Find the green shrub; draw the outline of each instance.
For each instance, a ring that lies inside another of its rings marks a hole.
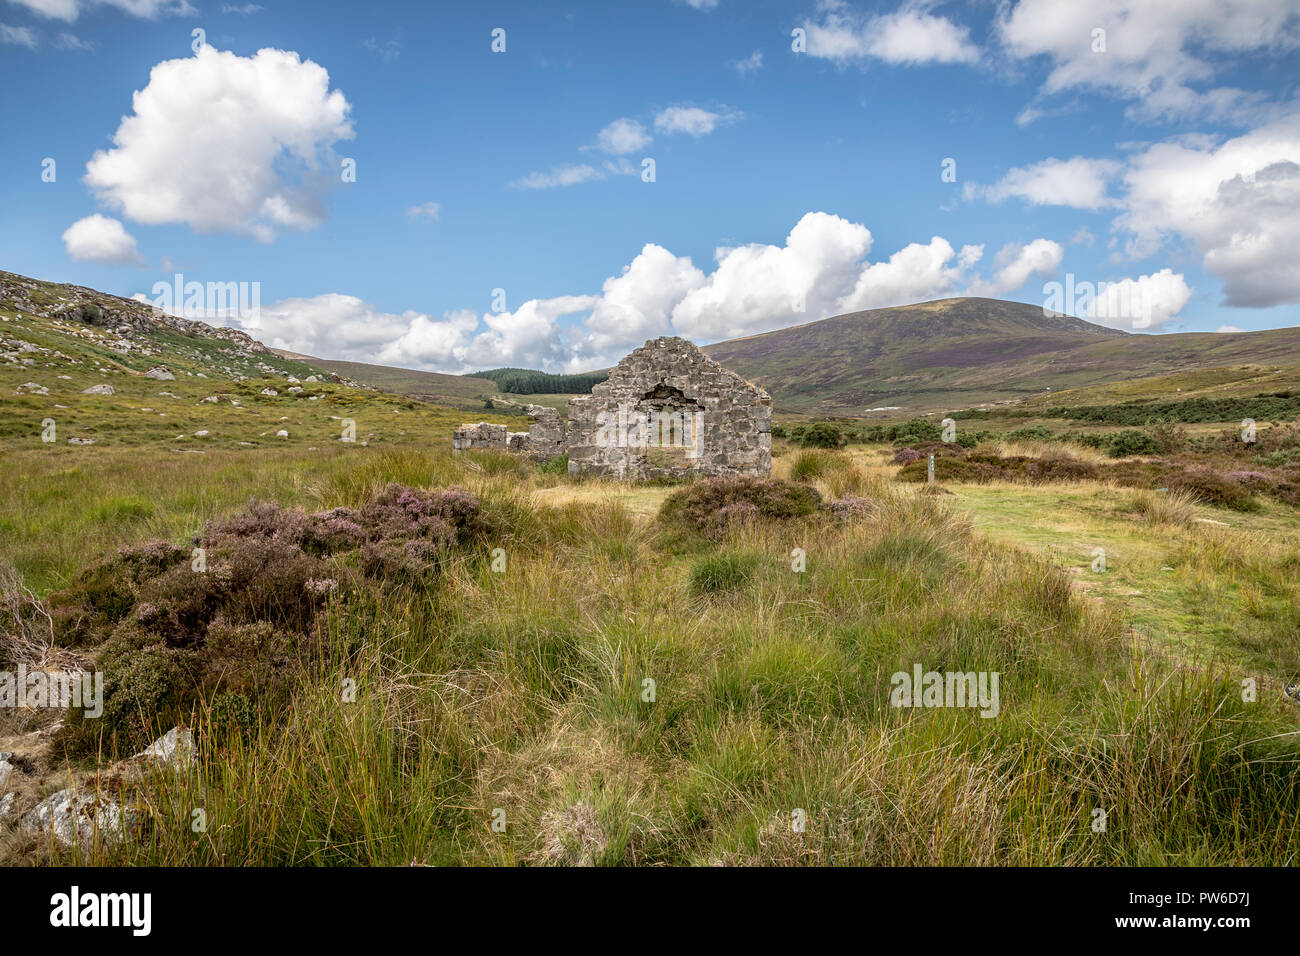
[[[569,457],[567,453],[542,463],[538,467],[538,473],[552,475],[568,475]]]
[[[1110,456],[1116,458],[1140,455],[1152,455],[1160,453],[1159,445],[1155,438],[1145,431],[1133,430],[1112,433],[1107,446],[1107,451]]]
[[[1006,437],[1011,440],[1037,440],[1047,441],[1055,439],[1055,434],[1049,427],[1041,425],[1017,429],[1008,433]]]
[[[1182,428],[1174,424],[1166,422],[1156,422],[1148,425],[1148,431],[1155,444],[1159,454],[1166,455],[1175,454],[1185,449],[1188,445],[1189,441],[1186,431]]]
[[[97,663],[104,676],[105,710],[100,721],[69,720],[63,741],[71,752],[115,751],[122,754],[145,744],[161,722],[190,720],[200,701],[241,694],[260,714],[281,714],[295,678],[310,662],[327,658],[321,631],[322,613],[335,601],[411,586],[429,590],[450,550],[496,533],[498,522],[484,515],[476,497],[456,488],[434,493],[390,483],[383,492],[357,509],[338,508],[312,515],[259,502],[234,515],[209,523],[198,541],[205,558],[201,570],[187,560],[189,552],[158,541],[127,550],[81,575],[53,601],[57,636],[64,644],[102,644]]]
[[[804,432],[802,436],[802,447],[807,448],[816,448],[837,450],[844,447],[847,442],[842,430],[838,425],[830,422],[819,422],[811,425]]]

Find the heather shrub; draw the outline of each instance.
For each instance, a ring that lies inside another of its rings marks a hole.
[[[758,507],[747,501],[740,501],[721,507],[707,517],[701,529],[707,537],[718,540],[730,533],[755,523],[762,517]]]
[[[65,646],[83,645],[101,640],[109,629],[128,614],[136,602],[142,583],[185,560],[189,552],[166,542],[154,540],[134,547],[121,548],[115,556],[82,570],[67,587],[50,595],[47,602],[52,619],[56,643]]]
[[[450,549],[476,541],[495,527],[474,496],[457,488],[431,493],[392,483],[383,492],[357,509],[340,508],[314,514],[255,502],[240,512],[209,523],[195,544],[202,549],[203,565],[192,565],[185,550],[157,542],[126,551],[84,573],[57,601],[64,642],[101,644],[97,666],[104,676],[105,712],[101,721],[83,721],[75,712],[69,719],[63,740],[74,753],[103,747],[124,752],[143,745],[166,721],[191,720],[200,702],[224,700],[222,722],[245,728],[254,717],[273,723],[291,694],[292,681],[306,665],[325,656],[320,623],[331,602],[349,600],[355,591],[432,582]]]
[[[814,514],[821,504],[821,496],[814,488],[781,480],[746,477],[725,477],[697,482],[670,495],[661,508],[659,518],[666,526],[706,534],[716,530],[719,513],[729,507],[733,508],[727,515],[782,520]],[[731,507],[738,505],[749,505],[754,510]]]
[[[996,456],[973,457],[969,459],[935,455],[935,481],[949,481],[957,483],[985,483],[1005,478],[1007,474],[999,463],[995,464],[991,459]],[[897,475],[900,480],[911,482],[926,482],[928,478],[928,458],[923,458],[911,462],[903,467]]]
[[[828,507],[829,512],[836,518],[849,521],[868,517],[877,512],[877,504],[870,499],[849,494],[829,502]]]
[[[1172,474],[1167,478],[1167,485],[1170,489],[1185,492],[1197,500],[1208,504],[1240,511],[1249,511],[1257,507],[1250,490],[1241,484],[1222,475],[1206,469],[1195,469]]]

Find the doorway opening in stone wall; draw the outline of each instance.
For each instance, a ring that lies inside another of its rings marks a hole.
[[[691,459],[695,458],[699,413],[703,410],[696,399],[688,397],[682,389],[667,384],[661,379],[653,388],[644,393],[635,408],[636,419],[647,423],[646,460],[653,467],[663,469],[678,469],[689,468]]]

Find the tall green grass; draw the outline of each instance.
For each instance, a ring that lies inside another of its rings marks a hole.
[[[466,555],[428,592],[397,590],[333,611],[327,632],[346,664],[303,671],[284,725],[227,738],[205,734],[206,713],[195,715],[206,749],[192,774],[157,774],[142,791],[140,839],[93,849],[86,862],[141,865],[572,864],[1290,864],[1300,850],[1300,774],[1294,712],[1279,694],[1244,703],[1239,678],[1207,662],[1182,667],[1132,645],[1122,608],[1080,598],[1064,574],[1040,558],[993,545],[945,501],[876,486],[871,516],[843,522],[824,516],[738,526],[720,541],[680,550],[617,504],[538,508],[517,475],[413,453],[318,466],[294,493],[323,507],[353,501],[391,480],[465,483],[507,524],[505,572],[493,571],[486,555]],[[971,709],[898,709],[890,706],[891,674],[926,669],[1000,673],[1000,714],[990,720]],[[80,856],[9,836],[0,852],[70,862]],[[1203,557],[1217,572],[1249,564],[1226,540]],[[193,831],[194,809],[206,812],[206,832]],[[356,702],[341,698],[345,681],[355,681]]]

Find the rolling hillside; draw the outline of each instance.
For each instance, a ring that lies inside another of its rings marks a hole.
[[[1300,328],[1246,333],[1127,334],[1065,316],[1045,317],[1040,306],[980,298],[960,298],[846,314],[796,327],[706,346],[707,354],[770,391],[779,410],[803,414],[862,415],[872,408],[897,406],[908,412],[951,409],[1002,400],[1028,398],[1045,392],[1205,369],[1264,364],[1276,367],[1300,365]]]
[[[464,409],[481,409],[485,400],[498,394],[497,384],[489,379],[386,366],[367,363],[324,359],[273,349],[282,356],[307,362],[345,378],[388,392],[405,395],[433,403]]]

